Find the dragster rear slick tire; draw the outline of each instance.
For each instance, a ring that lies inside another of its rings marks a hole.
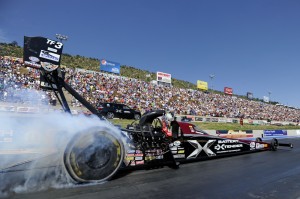
[[[270,149],[273,151],[276,151],[278,146],[279,146],[278,140],[275,138],[274,137],[271,141],[270,145]]]
[[[124,157],[124,147],[123,142],[118,139],[117,137],[110,133],[108,129],[100,127],[94,127],[86,130],[75,135],[68,144],[65,150],[63,159],[65,168],[70,177],[77,183],[97,183],[105,181],[110,179],[117,172],[121,165],[123,161]]]

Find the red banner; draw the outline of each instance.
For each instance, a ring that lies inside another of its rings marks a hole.
[[[224,87],[224,93],[228,95],[232,95],[233,93],[233,92],[232,88],[228,87]]]

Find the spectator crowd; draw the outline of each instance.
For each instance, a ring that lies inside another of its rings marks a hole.
[[[258,101],[250,100],[238,97],[197,90],[168,87],[121,76],[80,69],[66,69],[65,81],[69,84],[81,95],[96,107],[99,102],[112,102],[123,103],[138,109],[143,113],[152,109],[165,109],[176,115],[187,115],[208,116],[232,118],[239,118],[265,120],[298,122],[300,115],[300,110],[283,106],[278,106]],[[39,90],[39,71],[31,68],[26,68],[26,73],[22,72],[21,68],[25,69],[19,60],[6,59],[1,56],[0,65],[0,101],[4,101],[10,98],[17,99],[15,95],[21,93],[14,91],[20,89],[30,89],[35,91]],[[53,98],[55,97],[50,91],[42,95],[40,101]],[[82,106],[74,97],[71,101],[73,106]]]

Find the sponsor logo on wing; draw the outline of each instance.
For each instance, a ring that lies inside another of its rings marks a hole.
[[[48,47],[47,50],[50,51],[57,53],[57,49],[54,49],[50,47]]]
[[[35,63],[40,61],[37,57],[31,56],[29,58],[30,61]]]
[[[45,70],[50,72],[56,70],[58,67],[59,66],[48,62],[41,62],[41,65]]]
[[[186,158],[189,159],[198,157],[198,156],[202,150],[203,151],[208,155],[206,156],[216,156],[216,155],[213,151],[212,152],[210,148],[216,140],[208,140],[205,144],[204,146],[201,146],[199,142],[196,140],[186,140],[196,149]]]
[[[50,51],[41,50],[40,55],[38,55],[42,58],[43,58],[57,62],[59,62],[60,56],[60,55],[54,53],[48,52]]]
[[[37,68],[41,68],[41,65],[34,62],[25,61],[25,63],[24,61],[25,65],[27,65],[31,67],[35,68],[39,69]]]

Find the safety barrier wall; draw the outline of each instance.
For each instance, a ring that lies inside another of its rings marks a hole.
[[[233,118],[213,117],[202,116],[188,115],[176,115],[178,121],[182,120],[183,118],[185,121],[196,122],[203,122],[222,123],[240,123],[240,118]],[[40,113],[45,112],[62,111],[58,109],[53,109],[49,107],[40,107],[24,106],[4,105],[0,105],[0,112],[9,112],[30,113]],[[298,125],[298,124],[294,122],[274,121],[269,122],[266,120],[259,120],[243,119],[243,123],[246,124],[261,125],[270,124],[282,126],[287,125]],[[75,114],[78,113],[75,109],[71,111]]]
[[[186,115],[179,115],[177,116],[176,116],[178,121],[182,120],[194,122],[204,122],[223,123],[240,123],[240,118],[233,118],[215,117],[204,116]],[[299,125],[295,122],[277,121],[273,121],[269,122],[266,120],[257,120],[247,119],[243,119],[243,124],[263,125],[270,124],[281,126],[288,125]]]
[[[248,130],[252,132],[250,134],[249,131],[246,135],[246,131],[231,131],[229,130],[227,134],[223,134],[217,133],[221,131],[222,130],[203,130],[210,134],[213,135],[230,138],[254,138],[261,137],[259,138],[264,138],[283,137],[281,138],[288,137],[299,137],[300,139],[300,129],[298,130],[289,130],[280,129],[276,130]]]
[[[296,130],[284,130],[284,126],[278,126],[278,130],[219,130],[204,130],[209,134],[223,137],[232,138],[255,138],[259,137],[262,138],[283,137],[281,138],[288,137],[300,137],[300,127]],[[25,113],[30,114],[50,112],[59,111],[63,111],[58,109],[52,109],[48,107],[40,107],[22,106],[4,105],[0,105],[0,113]],[[232,118],[224,118],[208,117],[204,117],[185,115],[176,116],[178,121],[184,118],[189,120],[192,122],[215,122],[238,123],[240,119]],[[250,121],[245,119],[244,122],[246,124],[256,124],[261,125],[266,124],[266,121],[260,120],[254,120]],[[72,110],[72,114],[78,114],[78,110]],[[288,124],[283,122],[281,125],[286,125]]]

